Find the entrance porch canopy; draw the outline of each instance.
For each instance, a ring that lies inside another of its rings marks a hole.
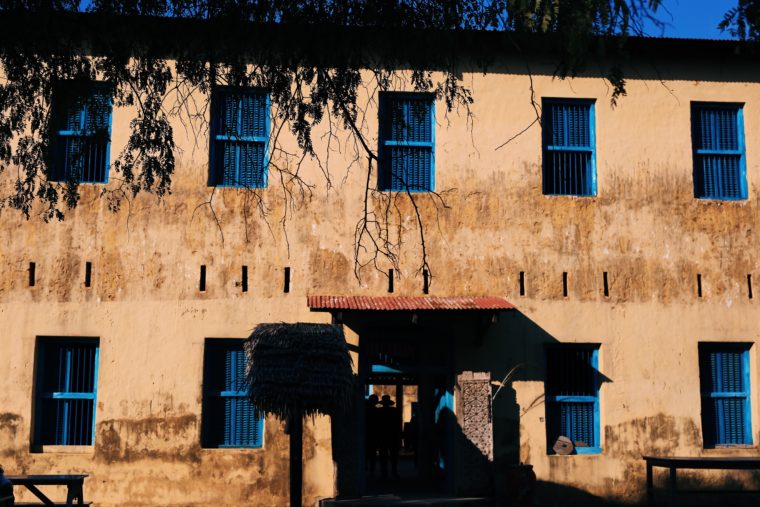
[[[334,324],[346,324],[356,332],[383,333],[398,333],[417,334],[422,327],[429,331],[448,332],[452,329],[452,324],[474,325],[474,337],[476,344],[482,340],[487,330],[499,320],[499,314],[504,311],[513,311],[517,308],[505,298],[497,296],[352,296],[330,295],[309,295],[306,300],[311,312],[328,312],[332,314]]]
[[[515,306],[503,297],[491,296],[351,296],[322,295],[307,296],[307,304],[312,311],[333,311],[356,310],[383,311],[420,311],[433,310],[456,311],[466,310],[487,311],[514,310]]]

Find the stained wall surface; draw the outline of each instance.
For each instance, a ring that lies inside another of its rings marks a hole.
[[[503,313],[479,343],[460,344],[456,355],[457,370],[490,371],[497,381],[519,363],[516,380],[497,397],[494,407],[495,460],[531,462],[539,479],[607,498],[638,499],[643,492],[643,454],[690,455],[757,455],[760,381],[757,369],[758,312],[756,300],[748,298],[747,274],[758,273],[760,169],[760,74],[749,68],[709,61],[670,61],[665,54],[660,62],[633,62],[625,96],[612,108],[609,87],[598,75],[555,80],[549,67],[537,61],[529,77],[521,60],[509,60],[485,73],[465,68],[462,80],[475,97],[468,116],[463,106],[447,112],[443,101],[436,101],[435,194],[416,194],[432,277],[430,295],[501,295],[516,304],[517,311]],[[325,124],[314,137],[320,159],[305,158],[298,172],[311,187],[301,187],[275,168],[297,169],[296,145],[285,128],[272,159],[267,190],[208,188],[208,140],[174,118],[178,162],[171,193],[162,199],[142,194],[110,213],[100,185],[83,185],[81,203],[58,224],[25,219],[5,209],[0,218],[0,379],[0,460],[8,473],[88,473],[85,494],[98,505],[285,505],[288,492],[287,438],[280,423],[268,418],[263,449],[201,449],[199,440],[204,339],[245,337],[258,322],[328,322],[331,316],[308,311],[306,294],[389,295],[385,272],[393,266],[381,258],[378,271],[367,266],[355,278],[355,231],[362,214],[368,159],[337,124],[330,138]],[[95,336],[101,339],[94,447],[31,452],[36,336]],[[556,342],[600,343],[602,454],[590,456],[547,455],[544,392],[544,346]],[[544,196],[541,190],[541,132],[531,100],[532,92],[539,104],[542,97],[595,99],[597,195],[593,197]],[[746,449],[705,450],[702,444],[697,346],[706,341],[750,342],[753,446]],[[699,200],[693,197],[690,102],[743,102],[749,199],[740,201]],[[402,249],[393,295],[420,295],[423,289],[419,228],[409,197],[393,193],[390,234],[401,232]],[[319,417],[305,426],[305,505],[334,493],[329,419]],[[373,148],[377,146],[377,100],[368,100],[369,85],[359,100],[365,105],[360,126]],[[133,111],[117,108],[113,113],[112,160],[125,144]],[[370,194],[370,209],[380,213],[389,194]],[[728,481],[729,475],[717,472],[694,476],[716,483]],[[85,262],[93,262],[93,287],[83,286]],[[240,291],[241,266],[248,265],[249,291]],[[37,284],[28,287],[28,262],[36,262]],[[207,266],[207,289],[199,292],[199,266]],[[290,292],[283,292],[284,267],[291,270]],[[119,188],[119,176],[112,169],[108,191]],[[562,272],[568,273],[568,296],[562,296]],[[399,78],[394,88],[409,91],[411,82]],[[525,275],[526,295],[519,295],[519,272]],[[608,272],[609,297],[602,293],[603,272]],[[696,274],[701,274],[703,297],[696,297]]]

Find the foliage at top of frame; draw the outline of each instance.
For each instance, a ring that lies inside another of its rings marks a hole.
[[[281,52],[257,52],[253,66],[249,55],[230,53],[185,54],[172,68],[164,55],[147,51],[135,55],[139,40],[130,40],[128,46],[100,42],[99,52],[87,55],[80,41],[57,40],[48,51],[6,43],[0,50],[0,69],[8,80],[0,86],[0,174],[11,165],[18,167],[10,192],[0,196],[0,208],[16,209],[28,218],[36,212],[45,220],[63,219],[65,209],[78,205],[80,183],[75,175],[62,182],[52,174],[51,112],[55,89],[62,81],[76,90],[96,80],[109,82],[114,106],[136,106],[137,114],[130,122],[129,142],[112,162],[118,185],[104,190],[111,209],[118,210],[123,199],[145,190],[160,197],[171,192],[171,180],[175,167],[173,132],[169,120],[191,88],[208,95],[213,85],[260,86],[269,90],[279,121],[288,126],[305,156],[315,156],[311,130],[328,115],[357,137],[370,159],[377,159],[356,124],[362,105],[357,103],[358,88],[362,83],[360,69],[370,69],[380,90],[392,89],[399,58],[367,52],[336,60],[315,58],[284,61]],[[623,44],[628,34],[639,33],[643,20],[658,8],[659,0],[349,0],[146,0],[138,2],[119,0],[94,0],[86,3],[73,0],[7,0],[0,3],[0,21],[2,16],[23,15],[53,19],[74,16],[78,21],[97,16],[130,20],[172,19],[206,23],[221,21],[291,27],[310,26],[379,29],[439,30],[450,34],[476,30],[509,34],[552,34],[557,76],[571,76],[582,70],[590,55],[595,37],[603,35]],[[450,109],[461,105],[468,106],[475,99],[462,82],[457,60],[448,57],[440,66],[444,76],[438,80],[425,62],[411,62],[413,90],[431,92]],[[626,92],[622,67],[614,63],[606,76],[613,86],[613,101]],[[307,46],[309,41],[297,40],[296,44]]]

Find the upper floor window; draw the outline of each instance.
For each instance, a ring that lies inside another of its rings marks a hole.
[[[706,448],[752,445],[751,407],[749,367],[749,345],[733,343],[699,343],[699,364],[702,405],[702,421],[704,445]]]
[[[382,190],[419,192],[434,190],[435,126],[434,105],[434,98],[431,94],[415,93],[393,93],[389,92],[380,94],[379,141],[379,156],[378,187]]]
[[[96,399],[99,346],[97,338],[62,338],[40,337],[37,342],[37,379],[35,387],[36,399],[34,441],[36,445],[93,445]]]
[[[58,85],[53,93],[51,117],[52,132],[51,141],[51,179],[55,181],[65,181],[72,180],[82,183],[107,183],[109,166],[112,107],[111,92],[107,84],[101,82],[89,83],[69,82]]]
[[[245,372],[248,359],[243,348],[244,339],[206,339],[204,362],[202,422],[202,446],[207,448],[230,447],[261,447],[263,443],[264,417],[254,408],[249,399]]]
[[[747,199],[746,170],[742,106],[738,104],[704,103],[693,102],[691,106],[694,173],[694,195],[698,198],[730,200]]]
[[[593,100],[559,99],[544,98],[542,118],[543,146],[543,194],[548,195],[561,195],[592,196],[596,194],[596,185],[594,104]]]
[[[211,103],[210,184],[218,186],[260,188],[267,188],[267,174],[269,155],[270,102],[268,94],[262,90],[246,88],[219,87],[213,90]]]
[[[561,436],[573,443],[575,454],[591,454],[601,452],[600,436],[599,405],[598,345],[565,345],[547,348],[546,403],[548,447],[551,451]]]

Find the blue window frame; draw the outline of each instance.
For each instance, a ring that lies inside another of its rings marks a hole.
[[[692,102],[691,107],[694,174],[694,194],[696,198],[730,200],[738,200],[747,199],[746,167],[744,138],[743,111],[741,104],[712,103]]]
[[[37,341],[35,430],[34,441],[35,445],[93,445],[97,391],[99,348],[99,340],[95,338],[73,338],[39,337]]]
[[[542,120],[543,150],[543,194],[551,195],[595,196],[597,190],[595,138],[594,100],[559,99],[543,98]]]
[[[700,386],[702,403],[702,419],[704,447],[709,448],[733,446],[746,446],[752,444],[751,409],[749,366],[749,344],[727,343],[699,343]]]
[[[584,345],[554,346],[547,348],[546,402],[547,432],[547,447],[550,453],[559,436],[565,436],[574,442],[576,454],[592,454],[601,453],[599,409],[599,396],[598,345]]]
[[[386,92],[380,94],[379,121],[379,157],[378,186],[379,190],[422,192],[433,191],[435,187],[434,173],[435,161],[435,118],[434,95],[424,93],[408,93]]]
[[[246,379],[247,356],[243,348],[244,339],[207,339],[205,344],[202,424],[202,446],[208,448],[257,448],[263,445],[264,418],[254,407],[249,400]]]
[[[260,188],[267,188],[269,154],[270,106],[269,94],[262,90],[248,88],[218,87],[213,89],[211,105],[210,182],[214,186]]]
[[[80,183],[107,183],[110,163],[110,144],[112,113],[111,87],[102,81],[87,84],[68,82],[57,86],[53,95],[51,118],[52,131],[51,148],[52,165],[51,170],[51,181],[76,181]]]

